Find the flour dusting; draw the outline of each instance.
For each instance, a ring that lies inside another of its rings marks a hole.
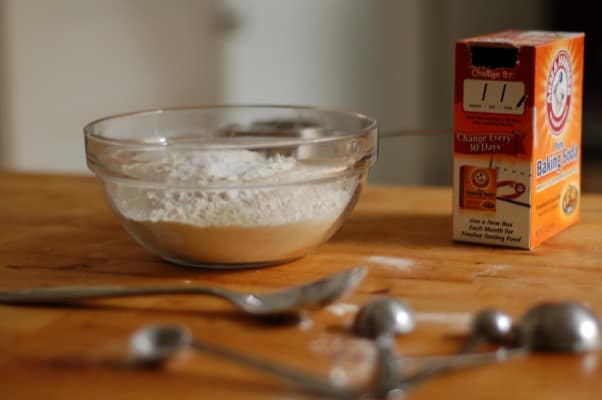
[[[329,372],[329,381],[335,385],[340,386],[363,386],[369,384],[369,380],[371,379],[376,358],[376,349],[373,341],[361,338],[348,338],[337,335],[329,334],[324,334],[309,343],[309,350],[332,359],[331,366]]]
[[[587,355],[583,358],[582,363],[582,371],[587,374],[591,374],[598,370],[599,364],[599,354],[594,352]]]
[[[449,325],[453,325],[463,327],[468,327],[473,317],[473,315],[469,313],[459,313],[437,312],[417,312],[415,316],[417,322],[422,323],[432,323]]]
[[[358,306],[354,304],[342,303],[334,303],[336,304],[329,305],[326,309],[333,314],[337,316],[343,316],[347,314],[354,313],[358,312]]]
[[[307,331],[311,329],[314,325],[313,319],[312,319],[310,314],[306,312],[302,312],[300,315],[300,320],[298,324],[298,328],[302,331]]]
[[[341,163],[315,165],[302,163],[291,156],[275,155],[268,156],[261,153],[245,150],[188,151],[182,149],[165,152],[151,157],[147,154],[138,155],[122,166],[123,174],[143,180],[159,180],[167,187],[159,189],[116,185],[113,189],[113,198],[118,209],[125,217],[135,221],[166,222],[176,222],[205,227],[276,225],[309,220],[337,219],[351,198],[355,184],[346,179],[319,183],[272,187],[268,185],[316,179],[342,170],[347,166]],[[183,184],[193,188],[219,184],[222,189],[198,190],[181,188]],[[235,188],[240,185],[253,185],[257,188]]]
[[[388,256],[381,256],[379,255],[375,256],[369,256],[366,261],[378,264],[389,269],[399,270],[404,271],[411,270],[416,263],[414,260],[407,258],[403,258]]]
[[[492,264],[490,265],[485,265],[483,270],[478,272],[477,271],[476,277],[485,276],[496,276],[500,270],[501,271],[508,269],[509,267],[510,269],[510,265],[504,264]]]

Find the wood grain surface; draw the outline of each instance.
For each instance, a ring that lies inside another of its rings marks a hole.
[[[183,354],[158,371],[133,369],[128,362],[128,338],[136,329],[148,323],[171,322],[187,325],[196,337],[267,359],[286,363],[326,377],[330,375],[357,386],[369,381],[374,353],[370,342],[352,337],[348,330],[356,307],[377,294],[389,294],[405,300],[418,312],[417,330],[396,340],[397,350],[404,355],[450,354],[461,344],[470,313],[486,306],[500,307],[516,317],[538,301],[563,299],[582,301],[602,316],[602,195],[584,195],[582,221],[531,252],[451,243],[450,190],[442,188],[367,187],[351,218],[329,242],[302,260],[263,269],[235,271],[208,271],[171,265],[150,254],[129,237],[105,204],[98,184],[92,177],[19,174],[0,172],[0,290],[33,287],[106,284],[139,285],[154,284],[213,285],[242,290],[266,291],[308,281],[354,265],[368,265],[369,275],[356,291],[332,307],[320,310],[298,324],[271,324],[243,317],[221,300],[196,296],[169,296],[88,301],[66,307],[0,306],[0,399],[299,399],[310,398],[269,377],[203,354]],[[533,355],[499,364],[440,375],[407,394],[409,399],[599,399],[602,395],[602,367],[599,353],[584,355]]]

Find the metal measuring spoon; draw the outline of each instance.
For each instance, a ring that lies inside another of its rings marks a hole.
[[[570,302],[551,302],[537,305],[526,312],[520,320],[516,329],[516,339],[517,345],[525,347],[535,351],[560,352],[584,352],[598,350],[602,344],[602,337],[600,320],[587,308],[581,304]]]
[[[14,291],[0,292],[0,303],[13,304],[50,304],[82,299],[110,297],[158,295],[170,295],[175,294],[216,296],[228,301],[247,314],[263,316],[289,314],[322,306],[336,300],[359,284],[367,274],[367,269],[363,267],[354,267],[319,280],[277,291],[257,294],[249,293],[241,293],[217,287],[189,286],[124,287],[117,286],[64,287],[23,289]]]
[[[136,362],[143,366],[156,367],[160,366],[180,352],[187,349],[205,352],[246,366],[282,379],[296,387],[310,393],[340,399],[359,399],[364,395],[350,389],[337,387],[324,380],[288,366],[264,360],[234,351],[224,347],[193,339],[189,330],[185,327],[174,325],[152,325],[143,328],[134,333],[130,340],[130,351]]]
[[[512,349],[500,349],[494,352],[469,355],[465,354],[452,356],[434,362],[417,372],[402,379],[397,387],[408,389],[420,382],[438,373],[447,371],[462,367],[468,367],[503,361],[513,357],[526,355],[531,351],[560,352],[568,352],[572,353],[592,351],[598,350],[602,344],[602,337],[600,320],[588,309],[580,304],[568,302],[538,304],[527,311],[514,329],[516,347]],[[509,337],[496,334],[505,332],[505,322],[503,323],[504,329],[498,330],[491,322],[499,321],[494,312],[487,317],[487,310],[483,310],[482,319],[483,324],[480,329],[476,319],[472,325],[473,335],[484,329],[484,325],[489,325],[491,342],[507,341]],[[488,318],[490,323],[484,323]]]
[[[394,349],[394,335],[412,332],[416,324],[413,310],[405,303],[395,298],[383,296],[372,300],[362,306],[355,317],[353,325],[353,332],[361,336],[374,339],[378,352],[376,371],[374,382],[374,391],[376,395],[381,396],[386,395],[392,390],[399,380],[400,375],[400,365]]]
[[[493,352],[470,354],[473,350],[484,342],[495,343],[505,343],[510,341],[513,331],[512,318],[506,313],[496,309],[488,308],[477,312],[470,323],[470,335],[468,339],[455,355],[439,357],[433,361],[428,362],[420,369],[400,381],[402,388],[407,389],[439,373],[458,368],[472,367],[505,361],[510,358],[526,354],[525,348],[513,349],[499,349]]]
[[[509,339],[512,333],[513,324],[512,319],[507,313],[493,308],[489,308],[479,311],[472,320],[470,328],[471,334],[469,338],[459,350],[457,354],[464,354],[469,353],[485,342],[496,343],[500,343]]]
[[[516,345],[535,351],[562,352],[584,352],[598,349],[602,344],[602,334],[599,319],[587,308],[580,304],[571,302],[549,302],[539,304],[529,309],[513,329],[511,318],[503,312],[491,309],[483,310],[477,314],[472,324],[473,339],[468,341],[464,347],[469,346],[479,338],[494,343],[502,343],[508,340],[513,333],[515,337]]]

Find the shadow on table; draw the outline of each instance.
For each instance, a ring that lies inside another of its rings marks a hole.
[[[365,243],[406,245],[414,247],[447,247],[452,245],[452,220],[450,215],[406,214],[380,214],[376,215],[366,214],[354,214],[331,239],[331,243]]]

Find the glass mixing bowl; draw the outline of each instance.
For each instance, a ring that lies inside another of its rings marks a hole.
[[[210,268],[230,268],[253,267],[285,262],[304,256],[329,239],[347,218],[355,205],[377,154],[377,124],[375,120],[357,113],[298,106],[210,106],[206,107],[164,109],[112,116],[92,122],[84,127],[87,165],[98,177],[109,205],[135,240],[167,261],[186,265]]]

